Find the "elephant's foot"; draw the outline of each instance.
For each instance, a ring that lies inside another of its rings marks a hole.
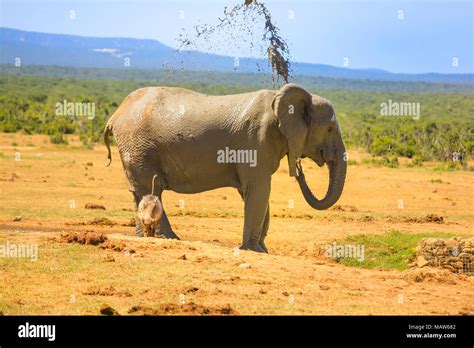
[[[180,238],[172,231],[167,231],[163,232],[155,233],[155,237],[160,238],[169,239],[173,239],[180,240]]]
[[[265,253],[268,253],[268,249],[267,249],[266,245],[265,245],[263,240],[262,239],[259,243],[259,246],[263,249]]]
[[[259,242],[253,241],[246,241],[248,242],[244,242],[240,247],[241,250],[250,250],[261,253],[267,253],[269,252],[258,243]]]

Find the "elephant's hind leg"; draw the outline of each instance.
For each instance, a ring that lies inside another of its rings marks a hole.
[[[158,236],[163,236],[170,239],[180,239],[175,233],[172,229],[166,213],[163,207],[163,212],[163,213],[161,218],[159,224],[157,231],[155,231],[155,235]],[[158,196],[163,206],[162,195],[162,191],[158,192],[157,193],[157,197]]]
[[[161,235],[167,238],[172,239],[180,239],[175,233],[172,229],[169,221],[165,212],[164,210],[160,222],[159,227],[159,231],[154,235]]]
[[[136,214],[135,219],[135,230],[136,236],[141,237],[145,236],[144,235],[144,231],[140,220],[138,216],[138,214]],[[136,192],[132,190],[131,191],[132,193],[134,198],[135,206],[135,211],[137,211],[139,203],[140,203],[142,197]]]

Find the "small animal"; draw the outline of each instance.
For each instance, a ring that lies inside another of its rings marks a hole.
[[[143,196],[138,206],[137,214],[142,226],[144,233],[144,237],[150,237],[154,236],[154,233],[158,226],[163,213],[162,205],[158,197],[154,195],[155,181],[157,175],[154,175],[152,179],[152,190],[151,194]]]

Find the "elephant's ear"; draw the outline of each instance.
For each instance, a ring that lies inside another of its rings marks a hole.
[[[312,101],[312,96],[307,91],[295,84],[286,84],[277,92],[273,100],[272,105],[273,110],[279,121],[279,129],[286,138],[288,142],[289,150],[288,156],[290,176],[296,176],[296,160],[302,156],[306,141],[310,120]]]

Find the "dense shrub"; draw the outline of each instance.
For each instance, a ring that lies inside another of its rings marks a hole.
[[[374,91],[320,90],[310,91],[330,99],[336,111],[347,147],[356,147],[364,149],[373,155],[383,157],[382,163],[389,166],[397,166],[396,156],[413,158],[412,165],[418,165],[427,160],[439,160],[452,162],[456,153],[454,168],[463,167],[466,160],[472,158],[474,150],[474,131],[473,122],[474,98],[470,95],[430,93],[413,93],[409,94]],[[90,147],[102,140],[102,132],[106,121],[113,113],[126,95],[135,89],[150,85],[166,85],[166,82],[125,80],[91,80],[60,77],[16,76],[0,75],[0,131],[7,132],[23,131],[29,134],[39,133],[49,135],[53,143],[65,143],[64,134],[77,134],[85,146]],[[213,84],[205,83],[172,81],[169,85],[177,85],[210,94],[224,94],[245,92],[259,89],[258,85],[229,85],[227,81],[216,80]],[[388,99],[411,102],[418,102],[422,105],[421,116],[418,120],[408,117],[389,117],[380,115],[380,105]],[[93,102],[95,106],[95,118],[57,115],[55,103],[61,103],[65,100],[73,102]]]

